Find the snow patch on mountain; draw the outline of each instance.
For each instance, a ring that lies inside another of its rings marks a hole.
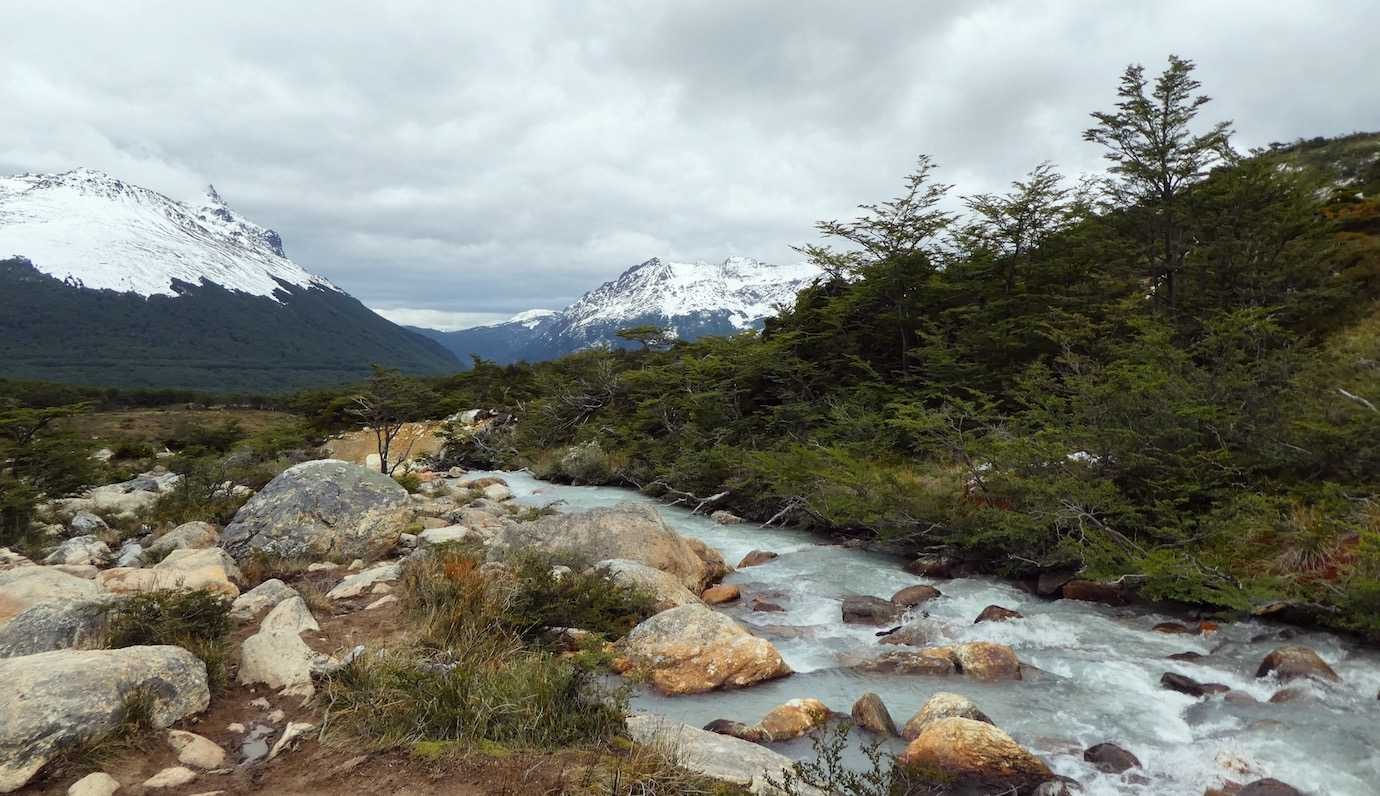
[[[511,324],[520,324],[529,329],[533,329],[545,322],[561,314],[557,311],[546,309],[534,309],[521,312],[498,324],[489,324],[493,326]]]
[[[774,314],[779,306],[791,304],[797,293],[819,275],[818,269],[807,263],[776,265],[745,257],[730,257],[718,265],[704,261],[680,262],[653,258],[629,269],[617,278],[584,295],[562,313],[564,324],[575,329],[653,316],[671,319],[723,313],[735,329],[753,328],[763,319]]]
[[[154,191],[125,183],[97,170],[79,169],[59,174],[30,174],[0,178],[0,258],[16,256],[28,259],[37,270],[76,286],[139,294],[176,296],[175,280],[197,285],[208,282],[233,291],[274,298],[282,283],[303,288],[318,287],[343,293],[324,278],[311,274],[286,257],[279,234],[247,220],[230,209],[212,186],[197,204],[179,202]]]

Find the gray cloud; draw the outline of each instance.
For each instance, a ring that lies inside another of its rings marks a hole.
[[[1072,173],[1099,168],[1098,153],[1079,139],[1089,111],[1111,106],[1119,70],[1134,60],[1156,69],[1170,51],[1196,59],[1214,118],[1235,118],[1241,146],[1380,127],[1380,54],[1365,37],[1375,21],[1371,2],[1290,3],[900,2],[513,3],[493,5],[405,2],[233,3],[216,7],[172,2],[11,1],[0,7],[0,28],[11,33],[0,57],[0,172],[47,171],[89,165],[180,198],[192,198],[207,181],[250,218],[280,230],[294,259],[396,317],[475,321],[534,307],[556,307],[647,256],[793,258],[790,246],[813,239],[813,222],[890,195],[917,154],[931,153],[960,192],[992,191],[1047,158]]]

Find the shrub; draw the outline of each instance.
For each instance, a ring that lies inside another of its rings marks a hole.
[[[364,655],[324,679],[321,694],[326,709],[325,736],[342,731],[383,748],[429,742],[490,743],[544,749],[559,746],[607,741],[623,728],[624,700],[598,688],[588,674],[548,654],[526,651],[500,634],[474,634],[454,649],[428,652],[415,648],[402,648]]]
[[[516,582],[504,606],[503,622],[525,638],[536,639],[546,628],[557,627],[579,628],[611,638],[621,637],[643,620],[655,613],[653,597],[641,590],[618,583],[602,572],[582,571],[582,561],[572,571],[558,576],[554,568],[560,561],[546,556],[527,554],[513,560]]]
[[[182,647],[206,662],[209,683],[213,691],[223,688],[227,681],[227,666],[230,655],[228,640],[231,627],[229,616],[230,602],[221,596],[204,590],[188,591],[158,591],[134,595],[113,605],[107,616],[107,646],[112,649],[152,645],[170,645]]]
[[[181,480],[149,510],[146,519],[151,522],[175,525],[192,521],[207,521],[222,525],[228,524],[235,514],[248,500],[248,496],[236,495],[225,488],[225,484],[234,480],[235,472],[225,460],[209,457],[179,458],[171,463],[170,469],[182,476]]]
[[[410,494],[416,494],[420,489],[422,482],[420,477],[416,473],[410,472],[401,472],[393,475],[394,480],[406,490]]]

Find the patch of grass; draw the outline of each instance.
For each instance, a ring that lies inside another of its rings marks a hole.
[[[561,513],[556,506],[564,501],[555,501],[539,506],[531,506],[520,509],[516,514],[512,515],[512,519],[518,522],[530,522],[545,517]]]
[[[603,756],[598,763],[585,769],[574,784],[572,792],[578,796],[655,796],[661,794],[676,794],[686,796],[747,796],[750,792],[743,788],[689,772],[677,764],[674,750],[666,750],[650,746],[621,743],[622,753]]]
[[[345,734],[382,748],[407,746],[428,753],[442,754],[446,748],[435,743],[455,742],[482,751],[493,743],[508,747],[541,749],[606,741],[622,729],[625,705],[614,695],[600,689],[584,672],[550,655],[526,650],[503,632],[473,633],[449,650],[403,647],[367,654],[323,679],[321,697],[326,708],[325,736]]]
[[[228,665],[231,656],[228,641],[231,626],[229,611],[230,602],[221,596],[204,590],[186,591],[165,590],[134,595],[113,605],[107,619],[107,646],[112,649],[151,645],[172,645],[184,648],[205,662],[210,686],[213,692],[223,689],[228,681]]]
[[[63,778],[100,769],[113,759],[141,752],[154,743],[154,735],[157,729],[153,720],[154,695],[146,691],[137,690],[128,694],[116,709],[117,717],[115,726],[109,731],[84,738],[49,761],[44,770],[51,779]]]
[[[334,612],[333,603],[326,595],[327,591],[311,581],[303,580],[293,585],[311,612],[318,616],[331,616]]]
[[[603,572],[585,571],[582,565],[572,566],[573,571],[558,577],[552,568],[560,562],[547,556],[528,554],[514,559],[515,586],[505,606],[505,620],[515,631],[528,638],[534,638],[548,627],[580,628],[611,639],[621,637],[643,620],[655,613],[654,598],[644,591],[618,583]]]
[[[392,476],[394,480],[406,490],[410,494],[417,494],[420,490],[422,482],[420,477],[416,473],[410,472],[401,472]]]

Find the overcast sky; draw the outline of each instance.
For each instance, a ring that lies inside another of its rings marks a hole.
[[[0,173],[56,171],[87,165],[182,199],[194,199],[208,181],[245,216],[280,231],[290,256],[396,320],[454,327],[537,307],[558,307],[652,255],[717,260],[736,253],[781,262],[795,258],[790,246],[812,240],[815,219],[846,216],[856,203],[889,198],[918,153],[930,153],[960,193],[994,190],[1046,158],[1071,174],[1099,168],[1098,152],[1079,138],[1089,111],[1111,107],[1120,70],[1135,60],[1157,72],[1170,51],[1197,61],[1212,117],[1235,119],[1239,146],[1380,128],[1380,56],[1376,2],[1032,2],[745,2],[402,2],[178,2],[5,0],[0,5]]]

